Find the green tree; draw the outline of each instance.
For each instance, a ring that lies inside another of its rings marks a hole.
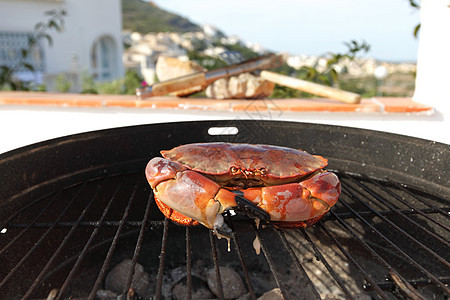
[[[57,76],[55,80],[55,89],[60,92],[66,93],[70,90],[71,86],[71,82],[68,80],[64,74],[61,74]]]
[[[344,85],[339,79],[339,73],[337,69],[338,64],[345,60],[354,60],[361,52],[365,53],[370,50],[370,45],[365,41],[359,42],[355,40],[350,40],[352,41],[344,43],[347,47],[347,51],[343,53],[334,53],[330,52],[327,54],[325,66],[321,67],[319,65],[319,60],[317,60],[313,66],[304,66],[297,70],[285,64],[276,70],[275,71],[285,75],[296,77],[300,79],[317,83],[329,86],[334,86],[339,85],[339,87],[344,88]],[[276,85],[271,97],[274,98],[287,98],[314,97],[313,95],[282,86]],[[354,85],[345,85],[347,89],[349,86],[354,87]]]
[[[136,88],[140,86],[143,81],[143,79],[136,71],[132,70],[127,70],[124,78],[106,82],[94,82],[92,76],[88,75],[87,71],[82,74],[82,80],[83,84],[82,89],[83,89],[82,93],[107,94],[123,94],[134,95],[136,92]]]
[[[81,86],[82,92],[80,93],[93,94],[98,94],[97,88],[93,77],[89,72],[87,68],[83,68],[82,72],[81,73]]]
[[[339,73],[337,70],[337,65],[344,60],[354,60],[357,55],[362,52],[367,53],[370,49],[370,45],[365,42],[366,41],[359,42],[355,40],[350,40],[352,41],[343,43],[348,47],[347,52],[343,53],[336,53],[328,52],[328,58],[326,58],[326,65],[323,70],[319,71],[318,64],[318,60],[315,65],[311,67],[309,66],[303,66],[299,71],[298,77],[301,79],[307,80],[326,85],[331,86],[335,85],[338,81]]]
[[[124,94],[134,95],[136,92],[136,88],[140,86],[144,80],[136,71],[132,70],[128,70],[125,75],[124,84]]]
[[[411,7],[418,9],[420,9],[420,5],[418,1],[419,0],[408,0],[410,4]],[[419,23],[414,27],[413,32],[414,37],[418,38],[419,29],[420,31],[421,24]]]

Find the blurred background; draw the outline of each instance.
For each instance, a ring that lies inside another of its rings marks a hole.
[[[50,0],[44,1],[0,0],[0,116],[1,138],[6,142],[0,152],[48,138],[91,130],[152,122],[233,118],[256,118],[248,113],[239,116],[226,110],[206,114],[201,111],[216,104],[212,102],[196,103],[198,110],[180,113],[179,109],[188,107],[181,98],[176,110],[138,109],[123,108],[114,110],[104,108],[105,98],[96,98],[101,109],[79,107],[72,109],[63,101],[46,99],[44,106],[29,106],[29,94],[23,95],[18,91],[56,93],[70,93],[65,99],[83,102],[81,95],[130,95],[126,106],[134,100],[136,88],[158,82],[156,66],[159,57],[170,57],[195,63],[207,71],[227,66],[222,53],[237,53],[242,60],[272,53],[281,55],[285,63],[273,71],[284,75],[360,94],[365,100],[348,114],[349,106],[336,107],[328,101],[306,102],[300,99],[323,99],[311,94],[278,85],[262,104],[266,109],[271,105],[276,108],[257,118],[289,120],[359,127],[409,135],[446,143],[450,143],[450,133],[441,129],[448,126],[450,88],[448,77],[450,44],[442,28],[450,28],[449,1],[411,0],[371,0],[362,2],[357,0],[283,1],[249,1],[163,0],[154,1],[132,0]],[[299,99],[291,106],[291,113],[282,110],[280,102],[270,102],[273,99]],[[186,99],[205,99],[205,92],[199,92]],[[311,112],[311,106],[320,105],[321,109]],[[27,140],[14,143],[19,137]]]
[[[160,55],[193,60],[208,70],[225,65],[219,54],[225,51],[238,51],[245,59],[268,53],[278,53],[284,56],[286,64],[280,69],[282,73],[360,93],[364,98],[377,95],[394,96],[412,96],[414,90],[420,17],[418,2],[405,0],[391,1],[363,1],[352,0],[338,1],[324,0],[315,2],[305,1],[179,1],[175,0],[159,1],[125,0],[67,1],[1,1],[0,42],[1,89],[6,90],[27,90],[113,94],[134,93],[135,87],[143,81],[151,85],[155,80],[155,63]],[[303,96],[299,92],[277,89],[272,97]]]

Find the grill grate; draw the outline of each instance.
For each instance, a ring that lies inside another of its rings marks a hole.
[[[414,188],[361,175],[336,171],[342,182],[342,195],[340,200],[319,224],[308,229],[281,230],[268,226],[261,228],[244,219],[227,218],[234,231],[231,239],[232,251],[228,253],[226,241],[217,239],[211,232],[202,227],[186,228],[174,225],[162,217],[154,203],[151,191],[140,172],[114,174],[73,184],[34,200],[3,221],[0,227],[0,259],[3,266],[0,271],[0,295],[4,298],[20,296],[24,298],[46,298],[50,291],[57,292],[55,299],[74,297],[95,298],[98,290],[102,290],[107,272],[123,258],[131,258],[131,266],[123,292],[131,299],[135,293],[130,288],[135,264],[140,263],[152,273],[155,299],[163,298],[165,277],[169,268],[182,264],[186,270],[186,282],[189,300],[193,289],[192,269],[198,260],[207,260],[215,269],[216,280],[220,282],[220,266],[232,264],[239,267],[251,300],[261,295],[260,278],[255,278],[255,261],[259,268],[267,270],[270,287],[278,287],[285,299],[298,299],[300,294],[306,299],[326,297],[327,293],[342,298],[355,299],[364,294],[383,299],[390,299],[394,296],[420,299],[450,296],[449,229],[450,200],[432,195]],[[258,257],[251,244],[256,236],[260,241],[262,253]],[[223,286],[219,286],[219,300],[224,298]],[[204,251],[205,239],[212,251]]]

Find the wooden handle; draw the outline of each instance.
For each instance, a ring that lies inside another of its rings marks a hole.
[[[341,101],[347,103],[353,104],[357,104],[361,102],[361,96],[358,94],[338,89],[332,87],[326,86],[292,77],[283,75],[276,73],[268,71],[261,71],[260,77],[268,81],[302,91],[319,96],[330,98]]]
[[[169,93],[189,88],[196,86],[206,86],[205,72],[198,72],[200,73],[195,73],[180,77],[165,81],[152,85],[152,96],[157,96],[169,94]]]

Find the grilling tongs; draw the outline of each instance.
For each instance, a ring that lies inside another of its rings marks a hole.
[[[266,55],[224,68],[222,68],[206,72],[200,72],[187,75],[162,82],[156,83],[151,86],[136,89],[136,95],[141,99],[154,96],[159,96],[193,87],[194,86],[201,86],[203,90],[211,83],[219,79],[237,75],[246,72],[275,68],[282,65],[283,61],[279,55],[270,54],[272,55]]]

